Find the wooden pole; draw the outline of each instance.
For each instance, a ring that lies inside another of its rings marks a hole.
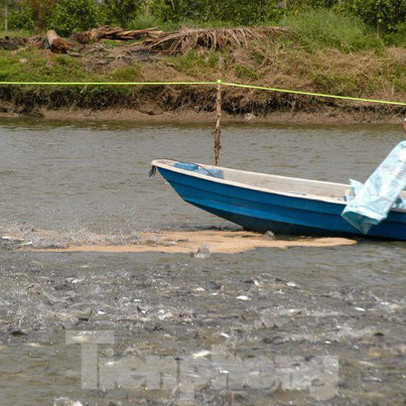
[[[217,117],[215,129],[213,132],[214,142],[214,163],[216,166],[220,166],[220,161],[221,139],[220,141],[221,133],[221,128],[222,106],[222,88],[221,86],[222,82],[221,77],[222,79],[222,66],[223,60],[220,56],[219,63],[219,77],[217,81],[217,86],[216,109],[216,113]]]
[[[7,33],[8,29],[8,0],[6,0],[5,5],[5,12],[4,10],[5,15],[4,24],[5,30]]]

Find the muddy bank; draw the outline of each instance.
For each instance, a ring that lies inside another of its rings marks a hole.
[[[324,49],[312,54],[285,36],[257,41],[253,39],[241,44],[228,44],[218,51],[196,45],[196,49],[169,55],[161,50],[133,44],[121,44],[106,42],[76,46],[69,55],[56,55],[47,50],[26,46],[10,51],[1,51],[2,63],[0,67],[3,81],[22,82],[32,81],[61,83],[66,82],[130,82],[217,81],[219,58],[224,58],[222,80],[234,83],[272,87],[325,94],[383,100],[402,101],[406,98],[405,67],[406,50],[399,48],[388,48],[380,54],[369,51],[347,54],[334,49]],[[89,119],[201,122],[211,121],[215,110],[216,86],[55,86],[51,87],[0,85],[0,117],[28,116],[40,118],[63,119],[78,118]],[[332,99],[310,96],[228,87],[224,87],[222,106],[225,120],[238,121],[320,123],[396,122],[406,114],[406,107]]]
[[[215,111],[198,111],[194,108],[184,107],[174,110],[165,111],[160,108],[144,110],[132,109],[124,107],[110,107],[103,109],[97,109],[74,107],[66,107],[58,109],[51,109],[45,106],[36,106],[28,107],[15,105],[11,103],[0,103],[0,118],[32,117],[38,119],[61,120],[73,121],[77,120],[147,122],[170,123],[215,123]],[[339,108],[323,106],[317,111],[275,111],[264,114],[249,113],[241,114],[223,113],[222,121],[226,123],[251,123],[249,122],[260,123],[334,124],[380,123],[399,124],[406,114],[406,110],[400,109],[382,109],[370,107]]]

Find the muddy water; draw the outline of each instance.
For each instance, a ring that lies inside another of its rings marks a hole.
[[[357,245],[325,248],[259,249],[234,255],[213,253],[192,257],[186,254],[133,253],[61,253],[17,252],[5,244],[0,254],[0,404],[30,405],[235,404],[404,404],[406,382],[405,243],[360,240]],[[32,236],[50,246],[63,236],[88,242],[102,235],[111,242],[140,232],[161,230],[238,229],[232,225],[183,203],[160,177],[147,178],[150,160],[163,157],[204,162],[211,162],[210,126],[43,122],[12,119],[0,122],[0,231],[3,236],[17,232]],[[224,128],[222,165],[285,175],[346,182],[350,176],[363,181],[402,136],[398,128],[387,126],[311,126],[233,125]]]

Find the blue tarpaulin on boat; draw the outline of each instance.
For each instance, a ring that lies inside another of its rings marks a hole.
[[[371,227],[378,224],[387,217],[390,210],[395,207],[400,208],[406,208],[406,203],[402,201],[399,196],[406,187],[406,141],[402,141],[396,146],[363,185],[356,181],[350,181],[355,195],[349,202],[342,213],[342,217],[363,233],[366,235]]]
[[[350,179],[350,185],[351,189],[349,194],[348,192],[345,196],[346,201],[350,201],[354,199],[355,195],[357,195],[363,186],[363,183],[360,182],[356,180]],[[406,209],[406,201],[405,201],[400,197],[398,197],[395,201],[392,206],[392,208],[397,208]]]
[[[192,163],[184,162],[178,162],[174,164],[174,167],[185,170],[195,172],[201,174],[210,176],[218,178],[223,178],[223,175],[222,170],[218,169],[207,169],[200,165]]]

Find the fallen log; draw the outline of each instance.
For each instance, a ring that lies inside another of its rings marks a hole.
[[[82,44],[87,44],[99,41],[103,39],[119,40],[123,41],[128,40],[133,40],[145,38],[155,38],[159,37],[162,33],[162,31],[157,31],[155,27],[139,30],[125,30],[121,28],[111,28],[107,26],[104,26],[99,28],[95,28],[89,31],[80,32],[73,35],[71,38]]]
[[[48,42],[50,50],[55,53],[67,53],[69,47],[65,40],[64,40],[53,30],[49,30],[46,35],[46,38]]]

